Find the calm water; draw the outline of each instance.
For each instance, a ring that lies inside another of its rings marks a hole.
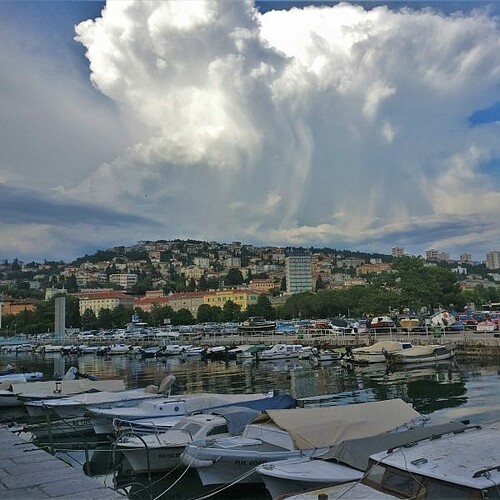
[[[455,419],[467,419],[474,423],[482,424],[500,419],[500,379],[498,363],[491,361],[484,362],[463,360],[386,373],[384,366],[355,367],[347,369],[337,364],[314,366],[308,361],[245,363],[204,362],[194,359],[181,360],[176,358],[142,360],[138,357],[118,356],[109,359],[91,356],[69,358],[58,355],[38,355],[21,353],[17,357],[0,355],[0,370],[10,362],[18,368],[23,366],[29,370],[42,371],[49,380],[55,372],[63,373],[73,364],[83,373],[93,374],[102,379],[109,378],[124,379],[130,388],[160,383],[166,375],[173,374],[176,378],[172,394],[203,392],[237,393],[246,392],[285,392],[297,398],[330,394],[332,403],[341,404],[399,398],[411,403],[417,411],[430,416],[433,423],[440,423]],[[172,474],[165,478],[153,477],[150,484],[146,478],[117,477],[123,483],[133,483],[127,489],[130,498],[155,498],[169,488],[163,499],[196,499],[209,491],[201,487],[195,473],[189,471],[183,476]],[[268,499],[267,492],[245,488],[221,493],[210,498],[237,498]],[[103,474],[111,460],[105,446],[103,451],[95,453],[90,464],[91,472]],[[66,454],[84,464],[84,455]],[[102,476],[101,480],[113,485],[111,476]]]

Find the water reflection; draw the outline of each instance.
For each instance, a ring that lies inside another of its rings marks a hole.
[[[417,411],[430,416],[433,423],[441,423],[456,419],[482,424],[500,419],[500,405],[499,376],[496,362],[443,362],[431,365],[411,366],[396,370],[388,370],[385,364],[362,366],[342,366],[338,363],[314,365],[307,360],[272,363],[203,362],[199,359],[170,357],[157,360],[130,356],[118,356],[107,358],[88,356],[69,358],[57,354],[43,356],[23,353],[14,358],[0,355],[0,368],[9,362],[33,371],[42,371],[49,380],[55,369],[65,371],[72,365],[77,366],[81,372],[94,374],[100,378],[124,379],[129,387],[143,387],[150,384],[157,384],[168,374],[174,374],[176,378],[173,393],[215,392],[230,393],[265,392],[288,393],[297,398],[330,395],[329,403],[338,404],[383,400],[399,397],[412,404]],[[133,476],[123,463],[112,457],[109,444],[97,450],[65,452],[68,459],[74,452],[74,460],[90,474],[96,474],[108,485],[115,483],[128,492],[130,498],[155,498],[172,485],[166,498],[192,499],[211,491],[203,489],[194,471],[178,471],[166,477]],[[220,493],[215,498],[238,498],[261,499],[269,498],[265,491],[246,489]],[[16,408],[15,420],[22,416]],[[9,419],[6,412],[2,412],[2,419]]]

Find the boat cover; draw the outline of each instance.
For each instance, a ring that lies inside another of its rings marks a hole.
[[[388,340],[386,341],[381,341],[367,347],[363,347],[352,349],[353,353],[359,352],[378,353],[382,352],[382,349],[384,349],[388,352],[398,351],[402,349],[401,342]]]
[[[365,437],[388,432],[409,423],[413,420],[422,416],[401,399],[393,399],[385,401],[362,403],[349,405],[314,408],[304,408],[281,410],[269,410],[265,413],[271,421],[290,434],[297,448],[302,450],[316,448],[330,447],[349,439]]]
[[[422,427],[418,427],[404,431],[376,435],[363,438],[345,440],[334,446],[325,454],[321,455],[321,460],[334,460],[346,464],[359,470],[367,470],[370,455],[392,448],[408,445],[408,444],[442,434],[458,431],[466,428],[466,425],[458,421],[436,425],[427,425]]]
[[[453,350],[456,346],[453,344],[434,344],[430,345],[413,346],[412,348],[403,350],[397,353],[398,356],[411,357],[415,357],[428,355],[432,355],[436,349],[440,349],[445,348],[443,349]]]
[[[209,413],[220,415],[226,419],[229,433],[234,435],[242,433],[245,427],[261,414],[260,411],[242,406],[229,406],[212,410]]]
[[[65,395],[81,393],[92,391],[110,391],[108,392],[123,391],[125,388],[125,382],[122,380],[105,380],[93,381],[83,377],[82,379],[72,380],[37,382],[13,383],[12,386],[14,394],[20,394],[26,397],[41,398],[48,396],[53,396],[56,394]]]

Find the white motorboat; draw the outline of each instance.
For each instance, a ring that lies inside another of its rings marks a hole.
[[[387,433],[356,439],[346,440],[333,447],[319,459],[303,458],[267,463],[257,467],[257,473],[261,475],[266,487],[274,500],[300,492],[327,486],[361,479],[369,464],[369,458],[372,454],[398,446],[407,446],[417,441],[450,432],[455,432],[465,429],[465,425],[459,421],[438,425],[427,425],[397,432]]]
[[[260,415],[260,411],[240,406],[230,406],[211,411],[211,413],[205,413],[182,417],[178,422],[165,432],[153,435],[139,437],[129,434],[119,437],[116,443],[116,448],[122,452],[136,473],[155,472],[161,472],[177,467],[180,463],[180,457],[187,444],[194,441],[207,438],[215,438],[239,434],[244,430],[245,425]]]
[[[212,408],[219,407],[224,405],[235,404],[259,400],[271,397],[273,393],[267,394],[222,394],[202,393],[151,399],[141,401],[136,405],[124,407],[117,406],[109,408],[92,407],[87,410],[96,434],[113,434],[113,423],[116,419],[129,422],[140,419],[146,419],[153,420],[159,417],[171,417],[170,426],[174,425],[180,417]]]
[[[201,357],[205,350],[203,347],[197,347],[193,346],[189,345],[191,346],[186,346],[186,347],[183,354],[188,357]]]
[[[421,415],[400,399],[366,403],[343,406],[266,411],[268,421],[248,424],[241,436],[194,442],[187,445],[182,457],[183,464],[195,467],[204,485],[219,484],[228,484],[235,480],[248,483],[261,482],[261,476],[255,473],[255,467],[264,463],[302,457],[320,456],[325,453],[333,446],[344,440],[364,437],[394,430],[401,426],[410,425]]]
[[[408,349],[402,350],[388,355],[388,361],[396,365],[403,364],[431,363],[452,358],[454,355],[455,344],[431,344],[433,345],[414,346]]]
[[[43,372],[13,372],[0,375],[0,382],[4,381],[11,382],[22,382],[37,381],[41,381],[44,377]]]
[[[370,346],[354,348],[355,349],[346,349],[346,354],[345,359],[350,360],[356,363],[382,363],[386,361],[388,355],[413,347],[412,343],[409,341],[399,341],[385,340],[383,341],[377,342]]]
[[[429,317],[431,327],[439,327],[446,328],[452,326],[456,321],[455,316],[446,310],[442,310],[437,312]]]
[[[269,349],[256,353],[257,360],[262,361],[266,361],[288,359],[299,358],[301,354],[305,352],[303,345],[299,344],[275,344]],[[306,350],[310,353],[310,348]]]
[[[91,393],[85,393],[56,399],[44,400],[38,400],[26,402],[25,407],[31,417],[45,417],[48,413],[59,418],[67,418],[82,417],[89,407],[109,406],[130,406],[136,404],[140,400],[165,397],[165,394],[169,394],[170,389],[176,379],[173,375],[169,375],[162,382],[159,387],[155,386],[151,386],[141,389],[136,389],[112,392],[106,391]]]
[[[107,352],[108,355],[120,355],[127,354],[133,351],[133,346],[129,344],[121,343],[115,343],[117,344],[112,344]]]
[[[495,423],[484,427],[475,426],[415,442],[410,446],[399,446],[374,454],[370,458],[370,465],[362,480],[358,482],[350,482],[289,496],[288,500],[316,500],[321,496],[332,499],[361,500],[407,498],[430,499],[474,499],[497,498],[500,487],[500,450],[498,446],[499,424]]]
[[[127,420],[113,419],[113,432],[117,435],[127,432],[131,432],[137,435],[152,434],[158,434],[167,431],[176,422],[175,417],[156,417],[152,418],[145,418],[133,420]],[[245,401],[240,401],[237,403],[231,403],[231,406],[243,406],[257,410],[261,412],[270,409],[276,409],[295,408],[297,403],[295,399],[287,395],[280,395],[274,396],[271,392],[261,399]],[[228,405],[218,406],[217,410],[227,406]],[[212,410],[207,408],[206,413]]]

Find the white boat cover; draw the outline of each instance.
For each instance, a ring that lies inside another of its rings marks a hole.
[[[374,344],[370,346],[365,347],[361,347],[352,349],[352,353],[358,353],[362,352],[371,353],[381,353],[384,348],[388,353],[398,351],[402,349],[401,342],[388,340],[386,341],[381,341]]]
[[[41,399],[48,396],[53,397],[57,394],[61,396],[82,393],[92,391],[104,391],[113,392],[125,390],[125,382],[122,380],[104,380],[94,381],[85,378],[85,379],[55,381],[16,383],[12,384],[12,389],[15,394],[19,394],[25,397],[30,397],[34,399]]]
[[[385,401],[362,403],[349,405],[317,408],[304,408],[281,410],[270,410],[266,411],[267,416],[279,427],[286,431],[291,435],[296,447],[301,450],[317,448],[331,447],[346,440],[390,432],[422,416],[401,399],[393,399]]]

